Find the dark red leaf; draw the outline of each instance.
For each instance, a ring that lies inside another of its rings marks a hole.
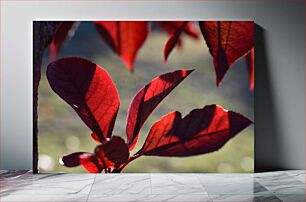
[[[98,145],[95,150],[94,154],[83,152],[78,152],[67,155],[62,157],[60,161],[63,166],[69,167],[73,167],[81,165],[87,170],[92,173],[100,173],[103,169],[110,168],[116,168],[127,161],[129,156],[129,151],[127,146],[122,138],[117,136],[113,136],[110,140],[103,141],[102,144]]]
[[[127,161],[129,157],[129,151],[127,146],[125,142],[122,138],[117,136],[113,136],[110,140],[105,142],[101,144],[96,147],[95,152],[96,156],[102,161],[102,167],[109,168],[116,168]]]
[[[156,23],[164,30],[170,35],[171,35],[175,32],[183,25],[184,21],[157,21]],[[190,22],[188,22],[183,31],[184,31],[184,33],[195,39],[199,38],[199,33],[195,26]]]
[[[141,89],[136,95],[133,99],[129,107],[127,118],[126,134],[127,134],[128,145],[131,151],[133,149],[138,139],[138,135],[141,128],[144,123],[149,116],[152,112],[158,105],[175,87],[189,75],[193,70],[179,70],[170,73],[164,74],[160,76],[155,78],[148,84]]]
[[[60,160],[60,163],[65,166],[68,167],[73,167],[81,165],[87,170],[91,173],[98,173],[102,172],[103,168],[100,166],[101,162],[99,163],[100,160],[93,154],[85,152],[77,152],[63,156]]]
[[[254,21],[202,21],[204,22],[199,22],[200,28],[208,46],[210,52],[213,57],[214,64],[217,78],[216,82],[218,87],[224,76],[227,71],[235,61],[249,52],[253,48],[254,44]]]
[[[202,154],[212,152],[219,149],[229,140],[242,130],[252,123],[250,120],[240,114],[230,111],[228,111],[217,105],[211,105],[203,108],[193,110],[186,116],[183,119],[180,112],[171,112],[163,117],[153,125],[142,149],[138,153],[138,155],[170,156],[182,157]]]
[[[69,22],[62,22],[58,28],[57,29],[53,37],[53,39],[50,45],[50,57],[51,59],[55,59],[64,42],[67,40],[68,36],[71,37],[75,30],[77,26],[74,25],[76,25],[75,22],[71,21],[67,21]]]
[[[74,109],[80,117],[93,132],[96,133],[100,141],[102,141],[107,137],[111,137],[120,102],[118,93],[116,88],[108,73],[97,65],[85,59],[73,57],[60,59],[49,64],[47,68],[47,77],[52,89]]]
[[[74,152],[76,153],[72,153],[64,156],[60,159],[60,163],[65,166],[68,167],[73,167],[81,165],[81,163],[83,160],[86,161],[88,161],[86,160],[90,158],[87,156],[91,155],[90,153],[82,152]]]
[[[164,62],[166,63],[168,57],[171,52],[175,46],[179,41],[181,33],[183,32],[188,22],[184,22],[170,37],[167,42],[164,48]]]
[[[254,70],[255,72],[254,67],[254,47],[246,56],[246,60],[249,76],[249,89],[252,91],[254,88]]]
[[[104,40],[111,48],[115,53],[117,53],[124,62],[129,70],[133,70],[133,65],[138,51],[141,47],[145,40],[148,34],[148,26],[147,22],[137,21],[95,21],[96,28],[101,36]]]

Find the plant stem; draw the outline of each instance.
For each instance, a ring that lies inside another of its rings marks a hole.
[[[138,153],[129,158],[127,162],[121,165],[117,170],[118,173],[122,173],[121,172],[127,165],[128,164],[134,160],[141,156],[142,155],[139,155]]]

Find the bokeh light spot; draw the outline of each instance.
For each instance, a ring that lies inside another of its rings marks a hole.
[[[40,156],[39,154],[38,160],[39,158],[38,166],[40,170],[48,171],[52,171],[54,167],[55,163],[54,159],[48,155],[46,154],[41,154]]]

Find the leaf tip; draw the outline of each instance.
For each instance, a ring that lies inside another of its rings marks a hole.
[[[245,119],[246,123],[246,127],[250,126],[250,125],[254,124],[254,121],[251,120],[246,117],[245,116],[246,121]]]
[[[196,70],[194,69],[190,69],[186,71],[190,73],[189,74],[193,72],[194,71]]]
[[[167,62],[167,57],[168,56],[164,55],[164,59],[163,63],[166,64]]]
[[[216,82],[216,86],[219,87],[221,85],[221,81],[223,80],[217,78]]]
[[[62,157],[60,158],[59,159],[59,163],[61,166],[65,166],[64,162]]]
[[[241,114],[233,111],[229,111],[229,114],[228,114],[230,122],[231,122],[231,124],[243,126],[242,129],[246,128],[252,124],[254,124],[254,122],[248,118]]]
[[[167,42],[164,48],[164,61],[163,61],[165,65],[167,62],[167,60],[169,55],[171,51],[172,50],[169,51],[167,46],[168,42]]]
[[[130,62],[128,62],[126,61],[124,62],[126,67],[129,71],[131,73],[135,72],[134,71],[134,66],[133,62],[128,61]]]
[[[189,69],[185,70],[182,70],[182,75],[185,77],[192,73],[195,69]]]

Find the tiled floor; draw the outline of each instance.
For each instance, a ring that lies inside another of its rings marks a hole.
[[[96,201],[96,202],[109,201],[193,201],[209,202],[216,201],[229,201],[233,202],[240,201],[246,202],[251,201],[264,201],[305,202],[305,171],[284,171],[253,174],[107,174],[42,174],[34,175],[26,171],[1,171],[0,194],[0,201],[59,201],[63,202],[78,201]]]

